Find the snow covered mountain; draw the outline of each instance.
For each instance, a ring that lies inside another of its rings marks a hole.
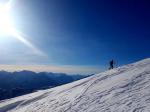
[[[101,73],[95,75],[75,82],[54,88],[46,90],[42,90],[34,93],[18,97],[6,100],[0,102],[0,112],[56,112],[150,112],[150,58],[131,64],[114,69]]]

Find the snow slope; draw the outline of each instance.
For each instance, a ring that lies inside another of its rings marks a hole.
[[[39,91],[34,93],[6,100],[0,102],[0,112],[56,112],[150,112],[150,58],[143,60],[135,63],[124,66],[95,75],[75,82],[54,88],[46,90]]]

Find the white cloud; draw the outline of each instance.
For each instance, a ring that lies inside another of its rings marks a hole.
[[[54,72],[58,73],[62,72],[60,73],[76,74],[89,74],[98,73],[102,71],[103,71],[102,67],[96,66],[82,66],[66,65],[0,65],[0,70],[12,71],[10,72],[15,71],[28,70],[38,72]]]

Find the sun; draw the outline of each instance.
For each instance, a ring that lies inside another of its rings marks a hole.
[[[13,22],[12,21],[12,17],[11,19],[10,13],[11,5],[13,0],[9,0],[9,2],[5,4],[0,4],[0,38],[1,40],[5,40],[4,38],[8,37],[9,40],[9,37],[12,37],[18,40],[27,46],[34,51],[34,53],[38,54],[39,55],[45,56],[45,53],[44,53],[35,46],[25,38],[21,32],[17,30],[16,29],[14,26]]]
[[[10,18],[12,18],[10,16],[9,9],[8,5],[0,4],[0,34],[8,34],[8,35],[12,33],[13,29],[12,24],[12,22]]]

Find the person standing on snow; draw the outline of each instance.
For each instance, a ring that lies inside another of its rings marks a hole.
[[[114,60],[111,60],[109,63],[110,66],[109,69],[113,69],[114,67]]]

